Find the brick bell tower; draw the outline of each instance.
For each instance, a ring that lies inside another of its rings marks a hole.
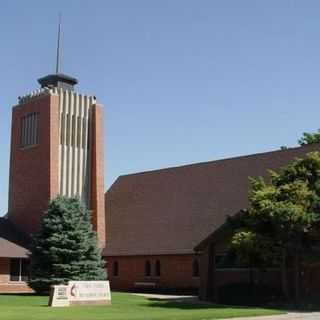
[[[58,195],[62,195],[70,197],[78,196],[92,213],[92,224],[97,233],[100,247],[105,247],[104,173],[103,164],[103,121],[102,106],[96,102],[95,96],[87,95],[76,92],[74,88],[78,81],[74,78],[59,72],[59,59],[60,25],[59,29],[56,73],[39,79],[40,89],[18,98],[18,104],[13,107],[12,120],[9,190],[9,203],[8,218],[21,230],[30,234],[36,232],[39,228],[41,220],[50,200]]]

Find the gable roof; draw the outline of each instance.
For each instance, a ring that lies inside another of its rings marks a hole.
[[[29,253],[28,248],[30,241],[29,237],[19,231],[8,219],[4,218],[0,218],[0,257],[15,258],[27,258]]]
[[[228,217],[223,224],[216,229],[198,244],[194,249],[195,252],[200,253],[210,245],[210,244],[219,242],[222,239],[226,239],[227,237],[231,238],[234,230],[232,225],[230,225],[230,223],[227,223],[228,219],[231,219],[231,222],[234,226],[235,223],[238,227],[238,225],[244,215],[248,213],[248,210],[240,210],[239,212],[233,215]]]
[[[127,175],[118,178],[106,194],[106,225],[107,241],[104,255],[110,256],[127,255],[188,254],[193,253],[193,248],[223,224],[227,216],[235,214],[248,207],[248,190],[249,184],[248,177],[266,176],[268,169],[276,170],[285,165],[295,158],[303,156],[307,153],[319,149],[319,144],[300,147],[226,159]]]

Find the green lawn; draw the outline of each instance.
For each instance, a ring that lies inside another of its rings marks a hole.
[[[140,319],[155,320],[196,320],[230,318],[238,316],[248,316],[263,315],[280,314],[281,312],[274,310],[255,308],[228,307],[216,305],[197,305],[197,304],[162,301],[155,299],[149,299],[124,293],[112,293],[112,306],[85,306],[61,308],[51,308],[47,307],[48,298],[46,297],[31,295],[0,295],[0,319],[7,320],[106,320],[136,320]]]

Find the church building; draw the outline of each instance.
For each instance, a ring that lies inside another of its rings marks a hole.
[[[84,94],[76,91],[77,79],[60,73],[57,62],[57,72],[38,79],[40,88],[28,94],[19,97],[17,105],[12,108],[12,120],[8,211],[0,220],[0,292],[26,292],[30,290],[26,282],[29,276],[29,250],[31,235],[38,231],[49,202],[58,195],[80,198],[91,212],[93,229],[97,232],[98,241],[107,265],[109,279],[113,290],[137,291],[144,290],[194,292],[199,288],[201,271],[198,253],[194,249],[200,243],[224,224],[227,216],[232,216],[248,206],[249,177],[266,176],[269,169],[276,170],[298,157],[304,157],[308,152],[318,149],[318,144],[257,154],[120,176],[105,194],[104,188],[103,135],[103,108],[94,95]]]
[[[319,145],[308,145],[300,147],[213,161],[120,176],[106,193],[107,242],[104,254],[108,263],[108,273],[112,288],[116,290],[152,290],[168,292],[197,292],[202,278],[206,282],[213,269],[207,265],[203,268],[200,256],[202,250],[193,250],[224,224],[227,217],[236,215],[242,210],[248,208],[249,177],[267,176],[269,170],[276,171],[298,157],[304,157],[307,153],[319,149]],[[245,279],[248,270],[230,274],[227,270],[218,270],[219,274],[216,277],[221,285],[235,280],[235,275],[239,281]],[[226,248],[220,245],[212,259],[218,259],[226,254]],[[201,277],[201,270],[205,270],[206,275]]]

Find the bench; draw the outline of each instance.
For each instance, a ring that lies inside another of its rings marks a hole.
[[[156,288],[157,284],[154,282],[135,282],[134,285],[135,288]]]

